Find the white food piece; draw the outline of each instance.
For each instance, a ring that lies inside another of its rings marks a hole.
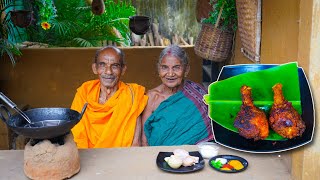
[[[173,155],[169,156],[171,157],[165,157],[164,159],[168,164],[171,168],[176,169],[180,167],[183,163],[182,159],[180,157]]]
[[[215,162],[221,161],[219,162],[223,165],[227,163],[227,159],[223,158],[216,158]]]
[[[173,152],[174,155],[180,157],[182,159],[187,158],[185,157],[189,156],[189,152],[183,149],[175,149]]]
[[[187,157],[183,159],[183,164],[182,165],[186,167],[189,166],[191,166],[199,162],[199,157],[193,156],[187,156]]]
[[[199,157],[193,156],[189,156],[192,158],[193,158],[195,163],[198,163],[199,161]]]
[[[185,166],[185,167],[194,165],[194,164],[199,162],[199,157],[194,156],[190,156],[188,151],[181,149],[175,149],[173,152],[174,155],[172,155],[169,157],[165,157],[164,159],[168,164],[171,168],[177,169],[178,168],[182,165]]]
[[[195,158],[191,157],[193,156],[189,156],[187,157],[183,160],[183,164],[181,165],[185,166],[185,167],[194,165],[196,162],[195,163]]]

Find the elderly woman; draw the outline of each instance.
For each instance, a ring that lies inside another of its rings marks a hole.
[[[152,146],[165,145],[172,145],[195,144],[204,141],[208,141],[213,139],[211,124],[208,115],[208,109],[202,100],[206,90],[201,86],[196,83],[185,79],[189,72],[190,68],[187,55],[185,51],[177,45],[172,45],[167,47],[161,52],[158,64],[158,71],[162,84],[147,92],[149,98],[147,105],[142,115],[142,123],[143,127],[142,138],[142,145],[144,146],[148,145]]]

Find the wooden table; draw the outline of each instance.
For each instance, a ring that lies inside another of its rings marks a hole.
[[[291,164],[288,160],[289,152],[269,154],[253,154],[241,152],[225,148],[220,146],[219,154],[228,154],[241,156],[249,161],[249,166],[245,171],[238,173],[223,173],[216,171],[209,166],[207,158],[205,161],[205,168],[196,172],[184,174],[176,174],[163,171],[156,166],[156,157],[160,151],[170,152],[177,148],[181,148],[190,151],[198,151],[198,146],[157,146],[155,147],[143,147],[121,148],[97,149],[83,149],[79,151],[81,162],[81,169],[79,173],[71,178],[77,180],[117,179],[115,180],[124,179],[167,179],[211,179],[224,179],[228,180],[232,179],[241,180],[287,180],[291,179]],[[13,180],[18,180],[29,179],[24,175],[23,168],[23,150],[2,150],[0,153],[0,179]]]

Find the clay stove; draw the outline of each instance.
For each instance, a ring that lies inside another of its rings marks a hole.
[[[74,141],[71,133],[67,133],[69,134],[56,137],[51,139],[39,140],[31,139],[25,147],[24,154],[24,171],[26,176],[32,179],[47,179],[45,180],[54,179],[64,179],[69,178],[79,172],[80,168],[80,160],[77,147]]]

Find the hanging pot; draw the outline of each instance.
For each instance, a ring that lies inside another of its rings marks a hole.
[[[100,15],[104,13],[105,9],[105,5],[103,0],[93,0],[91,4],[93,14],[98,15]]]
[[[150,18],[147,16],[132,16],[130,17],[129,18],[129,27],[131,31],[138,35],[142,35],[146,33],[149,30],[150,26]]]
[[[12,10],[11,12],[10,10],[11,19],[14,25],[19,26],[17,27],[23,28],[27,27],[32,23],[33,17],[33,11],[27,10]]]

